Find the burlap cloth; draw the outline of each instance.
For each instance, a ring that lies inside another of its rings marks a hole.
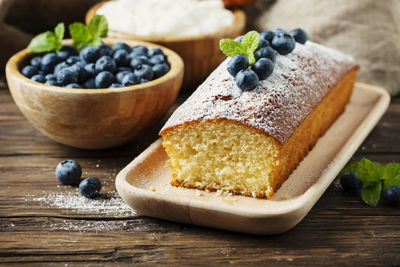
[[[300,27],[307,31],[310,40],[332,47],[351,55],[358,61],[361,67],[358,73],[358,81],[381,86],[393,95],[400,93],[400,0],[280,0],[276,1],[266,0],[258,0],[257,6],[248,9],[250,24],[260,31],[277,27],[287,30]]]

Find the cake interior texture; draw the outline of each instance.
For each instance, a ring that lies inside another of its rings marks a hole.
[[[207,189],[213,191],[220,190],[236,194],[261,198],[270,198],[278,189],[323,134],[343,111],[350,98],[355,81],[357,68],[353,68],[338,82],[322,100],[305,118],[286,142],[282,143],[261,130],[237,121],[221,118],[198,121],[190,121],[167,129],[161,132],[163,139],[163,145],[170,158],[169,164],[172,171],[172,179],[171,184],[188,188]]]

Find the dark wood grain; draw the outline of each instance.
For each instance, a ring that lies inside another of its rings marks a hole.
[[[34,200],[47,195],[78,194],[75,187],[60,186],[54,175],[55,165],[63,159],[70,158],[77,160],[82,166],[84,175],[97,176],[103,184],[103,197],[115,194],[114,180],[117,173],[137,155],[157,138],[157,132],[163,122],[125,146],[109,150],[89,151],[67,147],[54,142],[34,129],[25,119],[12,101],[8,91],[3,88],[0,92],[0,263],[27,263],[31,266],[40,266],[44,263],[52,265],[68,264],[68,266],[99,265],[109,262],[123,264],[128,263],[184,265],[223,265],[232,263],[242,265],[270,265],[274,266],[297,265],[345,265],[349,266],[372,265],[400,265],[400,210],[381,204],[376,209],[363,204],[358,196],[344,194],[337,185],[337,181],[333,183],[302,222],[293,229],[281,235],[269,236],[254,236],[187,225],[144,217],[136,214],[114,211],[95,213],[83,212],[78,209],[58,207]],[[356,160],[365,157],[382,163],[399,162],[400,148],[400,98],[392,100],[389,110],[352,158]],[[182,95],[177,103],[182,102],[187,95]]]

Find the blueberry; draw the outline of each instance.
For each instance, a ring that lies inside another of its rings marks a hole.
[[[61,62],[62,61],[63,61],[67,59],[70,55],[68,51],[60,51],[58,53],[57,51],[57,56]]]
[[[127,71],[132,72],[132,69],[128,67],[117,67],[116,73],[117,72]]]
[[[42,71],[47,74],[53,72],[54,68],[60,61],[60,60],[55,53],[48,53],[42,57],[41,62],[41,71]]]
[[[72,65],[77,63],[81,61],[81,58],[78,56],[70,56],[66,61],[66,62],[68,65]]]
[[[66,185],[71,185],[78,184],[81,178],[82,172],[81,167],[76,161],[72,160],[65,160],[57,164],[56,168],[55,173],[56,176],[59,181]]]
[[[37,74],[33,76],[32,75],[31,80],[38,82],[43,83],[45,82],[45,78],[44,75],[41,74]]]
[[[129,55],[126,50],[122,49],[116,50],[113,56],[114,62],[115,60],[116,65],[121,66],[129,66],[130,60]]]
[[[69,67],[69,66],[66,62],[63,62],[59,63],[55,66],[54,71],[54,73],[56,73],[62,69]]]
[[[352,172],[350,173],[346,173],[342,175],[340,179],[340,183],[344,191],[349,192],[360,192],[360,191],[362,187],[362,182],[359,180],[358,175],[356,172]]]
[[[84,87],[76,83],[72,83],[70,84],[69,84],[63,87],[68,88],[82,88]]]
[[[55,80],[46,80],[45,84],[47,85],[54,86],[59,86],[58,82]]]
[[[276,61],[276,52],[270,47],[264,47],[259,49],[254,53],[256,60],[259,60],[261,58],[267,58],[273,62],[274,64]]]
[[[114,83],[110,85],[109,88],[120,88],[124,86],[118,83]]]
[[[111,72],[105,71],[103,71],[96,75],[95,82],[96,89],[97,88],[108,88],[114,81],[114,76]]]
[[[96,63],[95,67],[96,71],[100,72],[104,71],[108,71],[109,72],[114,73],[116,69],[116,65],[114,61],[111,57],[107,56],[103,56],[97,60]]]
[[[164,63],[165,63],[165,56],[160,54],[156,55],[150,58],[150,61],[152,64],[153,65]]]
[[[167,64],[163,63],[161,64],[157,64],[152,67],[152,70],[154,74],[154,79],[158,78],[164,75],[168,72],[170,68]]]
[[[67,51],[69,54],[69,56],[78,56],[79,54],[78,50],[74,47],[69,45],[64,45],[61,50],[62,51]]]
[[[69,67],[67,68],[62,69],[56,73],[57,81],[60,85],[65,85],[78,82],[78,73],[75,68]]]
[[[84,66],[86,67],[84,67],[88,76],[90,77],[94,77],[96,76],[98,72],[96,70],[95,65],[94,63],[90,63],[86,65]]]
[[[248,91],[252,90],[256,88],[259,82],[259,79],[257,75],[253,70],[247,70],[249,69],[245,70],[242,70],[238,72],[235,78],[235,81],[238,87],[243,91]]]
[[[274,69],[274,63],[270,60],[266,58],[261,58],[252,66],[252,70],[258,75],[259,80],[263,80],[268,78],[272,73]]]
[[[154,74],[152,70],[152,67],[148,65],[140,65],[142,66],[138,66],[134,71],[134,73],[139,79],[143,79],[152,80],[153,78]]]
[[[162,49],[158,48],[154,48],[148,52],[148,55],[150,58],[155,55],[164,55],[164,51],[163,53]]]
[[[31,59],[30,63],[32,66],[36,66],[34,67],[40,68],[41,62],[41,58],[39,57],[35,57]]]
[[[244,37],[245,36],[239,36],[235,38],[234,41],[241,43],[241,42]]]
[[[260,33],[260,39],[262,39],[266,40],[271,43],[273,38],[275,35],[276,34],[272,31],[268,30],[266,31],[262,31],[264,32]]]
[[[45,77],[46,80],[54,80],[55,81],[57,79],[56,76],[57,75],[51,74],[47,74]]]
[[[120,42],[115,44],[112,47],[113,52],[117,51],[118,50],[122,49],[127,51],[127,53],[130,53],[132,50],[132,48],[128,45],[126,43]]]
[[[400,187],[399,185],[395,185],[387,188],[384,192],[384,199],[386,202],[388,204],[395,207],[400,207]]]
[[[270,42],[266,40],[262,39],[260,39],[259,44],[257,48],[258,49],[260,49],[264,47],[268,47],[270,46]]]
[[[122,72],[118,72],[116,75],[116,81],[121,84],[123,83],[123,80],[124,76],[131,73],[131,71],[120,71]]]
[[[140,46],[136,46],[132,48],[132,52],[136,54],[147,56],[148,55],[148,51],[149,51],[147,47],[142,45],[138,45]]]
[[[286,33],[278,33],[273,39],[271,44],[274,49],[280,54],[283,55],[290,54],[288,53],[292,52],[295,47],[295,41],[293,37],[290,34]]]
[[[122,83],[124,86],[128,86],[135,85],[140,83],[140,79],[133,73],[132,73],[125,75],[122,80]]]
[[[86,47],[81,50],[79,55],[82,61],[83,61],[86,63],[93,63],[97,61],[100,56],[100,52],[98,47]]]
[[[228,71],[232,76],[236,76],[237,73],[242,70],[246,70],[248,68],[249,64],[248,60],[246,56],[242,54],[236,54],[236,55],[232,57],[232,58],[228,63],[228,68],[227,66]]]
[[[95,89],[96,87],[95,83],[95,79],[94,78],[90,78],[83,83],[83,87],[89,89]]]
[[[97,197],[101,189],[101,184],[99,180],[97,178],[93,177],[89,177],[84,179],[80,182],[79,187],[80,193],[87,198],[92,198]]]
[[[141,84],[149,82],[149,80],[142,78],[140,81]]]
[[[278,27],[276,28],[275,28],[271,31],[273,31],[275,35],[277,35],[281,33],[286,33],[286,31]]]
[[[27,66],[26,66],[22,69],[21,73],[25,76],[29,78],[30,78],[35,75],[38,74],[39,71],[38,70],[36,67],[29,65]]]
[[[290,31],[290,35],[294,38],[296,42],[303,44],[308,40],[308,37],[305,31],[300,28],[297,28]]]
[[[113,53],[113,51],[109,45],[103,43],[99,48],[99,55],[102,56],[109,56],[111,57]]]
[[[142,57],[137,57],[132,59],[130,63],[130,66],[134,69],[141,65],[145,65],[143,64],[149,65],[151,64],[149,60],[147,58],[140,56]]]
[[[77,63],[70,67],[78,73],[78,83],[81,83],[87,80],[88,76],[89,76],[85,68],[85,67],[84,63],[80,62]]]

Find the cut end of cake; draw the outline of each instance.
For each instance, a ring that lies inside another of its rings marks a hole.
[[[172,170],[172,185],[190,188],[205,189],[213,191],[219,190],[236,194],[261,198],[271,198],[275,190],[275,185],[273,172],[278,164],[278,154],[280,146],[276,140],[259,131],[229,120],[209,120],[211,121],[193,122],[172,128],[162,133],[163,139],[163,145],[170,158],[169,164]]]

